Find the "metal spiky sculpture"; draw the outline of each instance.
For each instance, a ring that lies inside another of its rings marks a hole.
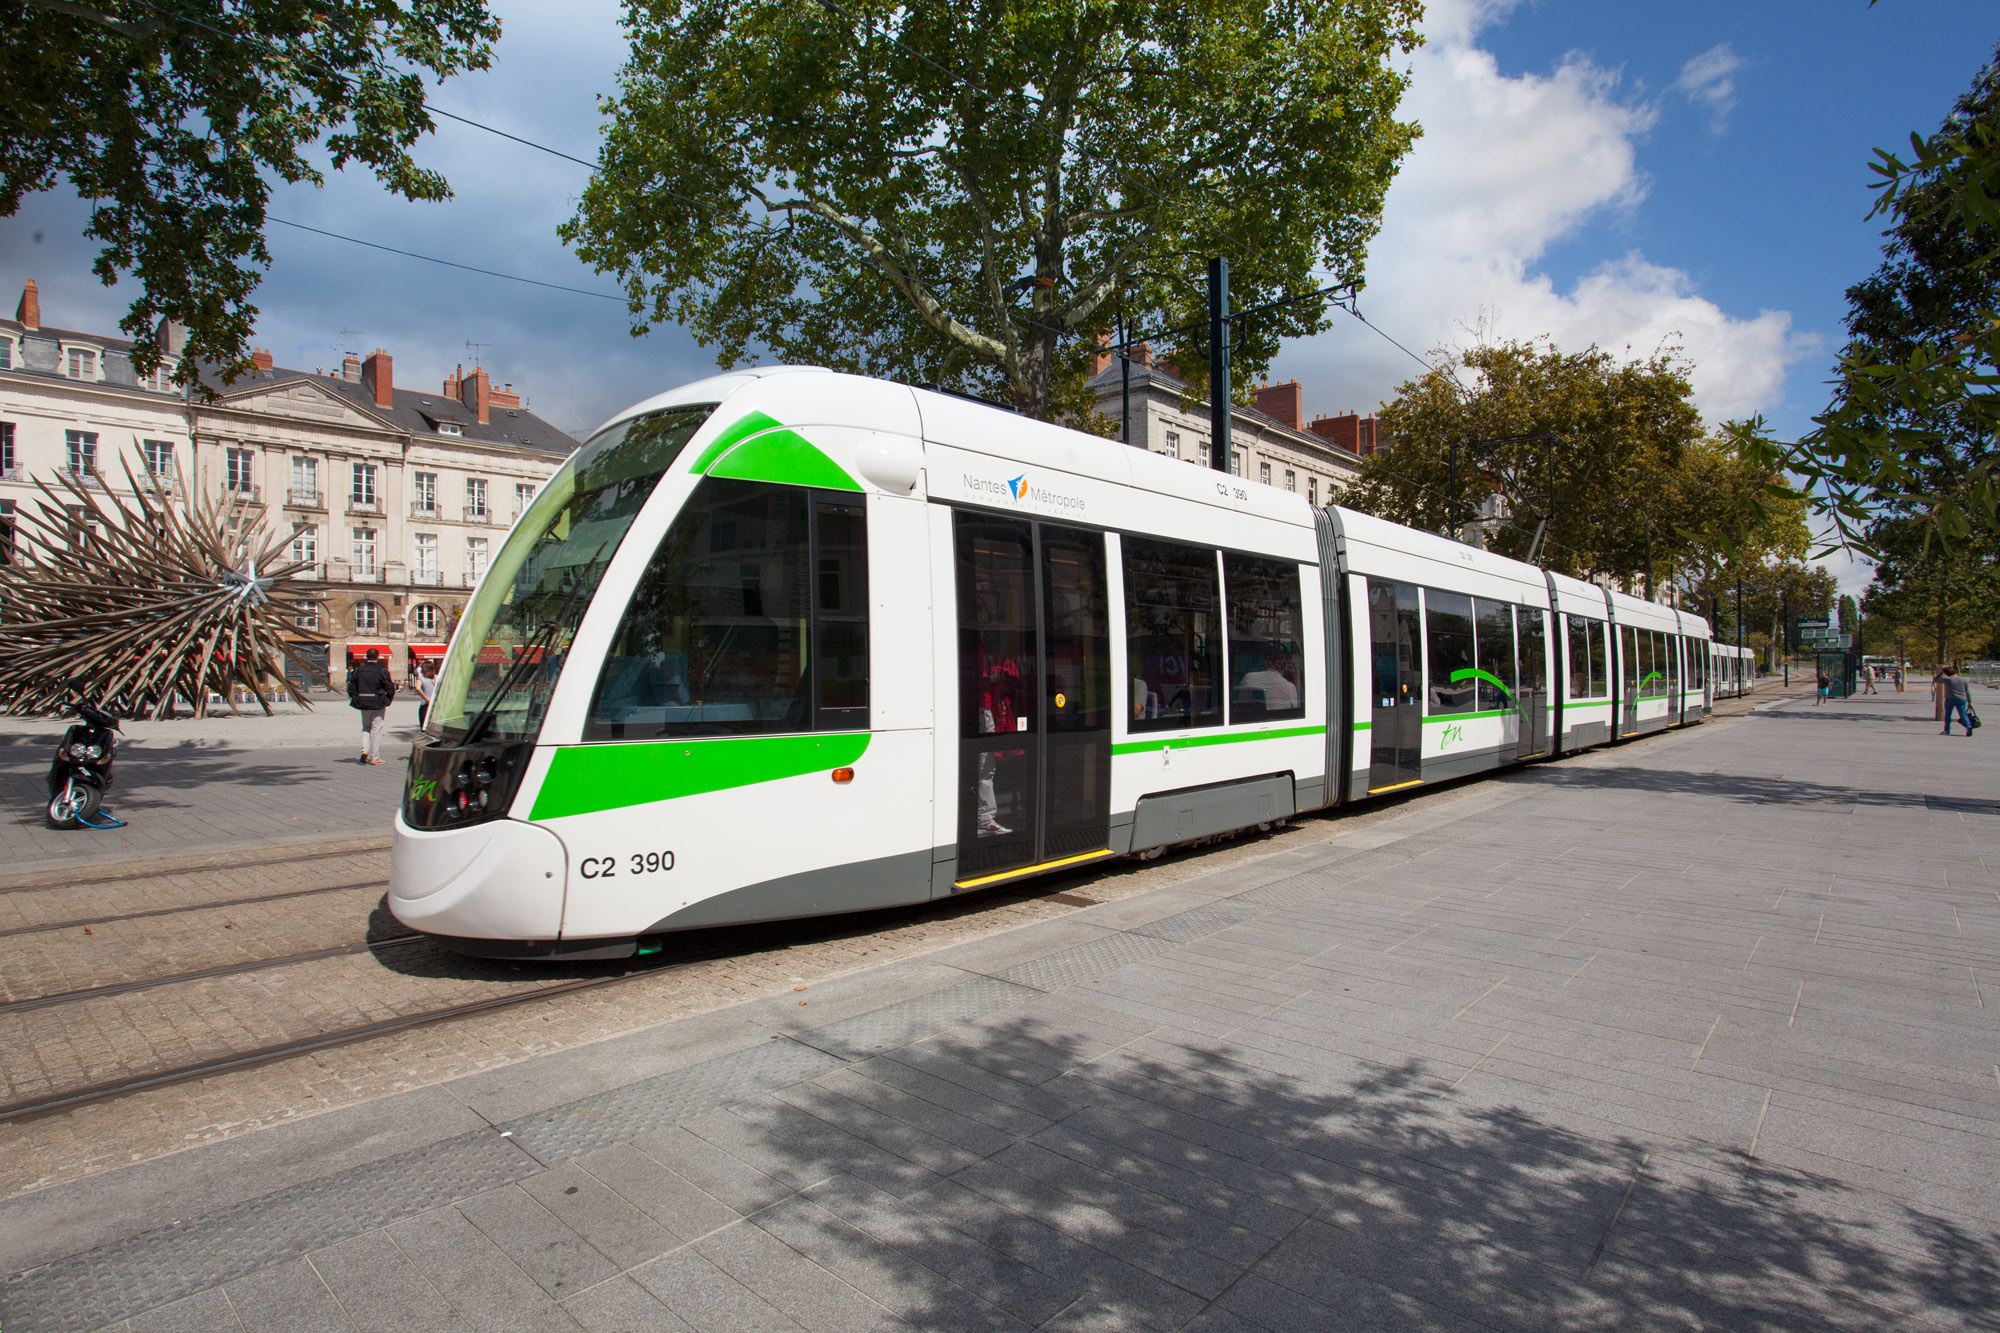
[[[324,641],[324,636],[298,626],[320,596],[314,585],[294,577],[306,564],[283,550],[290,536],[275,534],[236,497],[175,501],[149,479],[138,480],[127,463],[131,495],[113,495],[93,469],[92,483],[61,473],[62,495],[37,478],[39,513],[21,512],[27,531],[18,532],[11,563],[0,566],[0,706],[13,713],[61,711],[76,680],[95,702],[129,717],[160,717],[180,698],[204,714],[211,693],[230,699],[232,685],[247,689],[268,714],[287,659],[318,675],[319,669],[297,653],[289,640]]]

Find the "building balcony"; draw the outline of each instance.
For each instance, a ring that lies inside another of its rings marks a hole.
[[[410,517],[414,519],[437,520],[440,516],[439,510],[435,504],[427,504],[420,502],[412,502],[410,509]]]
[[[22,469],[17,465],[9,465],[0,469],[0,481],[19,481],[23,479]]]
[[[364,499],[351,496],[346,507],[349,514],[379,516],[383,514],[383,507],[379,498]]]
[[[326,577],[326,564],[318,562],[312,562],[303,566],[292,574],[291,577],[308,581],[323,581]]]
[[[462,575],[462,586],[468,589],[475,588],[482,577],[481,573],[467,572]]]
[[[253,483],[241,483],[231,484],[225,481],[220,489],[224,498],[247,503],[255,503],[260,497],[259,488]]]
[[[442,586],[442,576],[440,572],[435,570],[416,570],[411,573],[410,581],[413,586],[428,587],[435,587]]]
[[[73,479],[82,486],[100,489],[104,488],[105,484],[101,477],[95,473],[84,468],[66,466],[64,471]]]
[[[351,582],[359,584],[376,584],[384,581],[382,571],[374,569],[351,568],[348,577]]]
[[[490,510],[476,510],[468,508],[462,511],[461,519],[463,523],[474,525],[488,525],[494,521],[493,516]]]
[[[294,508],[324,510],[326,506],[324,496],[315,488],[305,488],[293,487],[288,491],[287,506]]]

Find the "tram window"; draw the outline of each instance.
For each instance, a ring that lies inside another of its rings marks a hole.
[[[1610,694],[1609,655],[1608,651],[1610,628],[1607,622],[1587,622],[1589,665],[1589,698],[1608,698]]]
[[[814,567],[816,571],[814,622],[815,725],[820,728],[865,729],[869,726],[868,573],[865,509],[860,502],[820,500],[814,506]]]
[[[1130,536],[1121,539],[1128,629],[1128,662],[1131,675],[1130,731],[1139,732],[1222,725],[1223,718],[1214,660],[1219,594],[1217,553],[1213,550]]]
[[[1572,700],[1593,697],[1591,670],[1592,635],[1590,622],[1577,616],[1564,616],[1567,638],[1568,693]]]
[[[1231,723],[1303,718],[1305,712],[1302,665],[1300,573],[1298,564],[1232,553],[1223,556],[1228,625],[1229,713]]]
[[[1475,655],[1478,674],[1475,678],[1477,707],[1480,711],[1495,711],[1515,707],[1516,657],[1512,608],[1510,604],[1478,598],[1473,600],[1476,634]]]
[[[800,731],[814,727],[811,641],[814,582],[810,533],[814,504],[805,488],[710,477],[701,482],[658,546],[633,595],[607,654],[583,733],[585,740]],[[853,566],[854,546],[865,543],[857,506],[828,504],[835,542],[832,588],[841,609],[822,625],[821,643],[832,645],[838,658],[818,680],[820,697],[833,705],[819,726],[866,725],[865,565]]]
[[[1549,689],[1545,639],[1546,618],[1541,608],[1517,607],[1515,611],[1519,649],[1519,681],[1523,696],[1544,696]]]
[[[1638,698],[1640,675],[1638,637],[1637,630],[1628,626],[1622,629],[1621,655],[1623,660],[1622,681],[1622,697],[1628,701]]]
[[[1473,712],[1478,706],[1478,683],[1471,673],[1476,668],[1472,598],[1465,595],[1426,589],[1424,595],[1428,669],[1428,714],[1433,716]]]
[[[1670,634],[1665,639],[1667,651],[1667,688],[1670,697],[1678,696],[1681,692],[1680,682],[1681,674],[1681,640],[1679,636]]]

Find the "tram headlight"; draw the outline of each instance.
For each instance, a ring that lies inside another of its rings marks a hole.
[[[512,742],[459,748],[440,743],[420,744],[412,756],[409,781],[404,802],[404,820],[415,828],[440,829],[462,827],[506,814],[533,749],[533,742]]]

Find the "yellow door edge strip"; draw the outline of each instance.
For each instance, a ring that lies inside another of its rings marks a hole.
[[[1378,794],[1423,784],[1423,779],[1416,779],[1386,786],[1368,789],[1367,794]]]
[[[1065,866],[1108,857],[1114,854],[1111,849],[1105,848],[965,880],[955,881],[954,889],[971,889],[1050,870]]]

